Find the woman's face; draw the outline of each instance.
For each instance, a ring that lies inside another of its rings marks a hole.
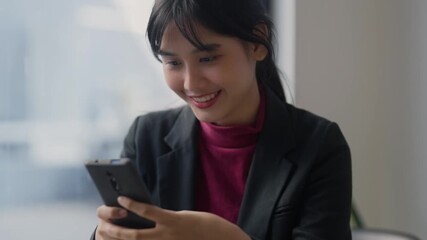
[[[187,40],[180,32],[174,23],[170,23],[165,30],[160,48],[160,57],[162,61],[164,74],[168,86],[190,106],[195,115],[199,120],[220,125],[247,125],[255,121],[260,99],[255,72],[256,62],[264,59],[267,53],[266,48],[261,45],[244,42],[239,39],[218,34],[199,25],[197,27],[197,32],[201,41],[211,49],[207,51],[200,51]]]

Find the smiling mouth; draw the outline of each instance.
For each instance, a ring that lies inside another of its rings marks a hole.
[[[211,94],[210,94],[198,97],[190,97],[190,98],[199,103],[204,103],[210,101],[216,97],[219,93],[221,91],[216,92]]]
[[[221,92],[221,90],[214,93],[209,94],[200,96],[189,96],[189,97],[192,101],[196,107],[201,108],[207,108],[213,105],[216,101],[218,97]]]

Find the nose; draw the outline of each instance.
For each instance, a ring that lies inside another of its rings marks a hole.
[[[202,75],[200,71],[201,70],[194,66],[187,65],[185,69],[184,80],[184,89],[188,91],[193,91],[201,88],[204,83],[203,84],[204,81]]]

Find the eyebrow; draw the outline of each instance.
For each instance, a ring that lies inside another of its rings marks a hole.
[[[194,54],[202,52],[211,52],[216,50],[220,48],[222,46],[219,44],[205,44],[207,45],[203,45],[203,49],[195,48],[192,52],[192,54]],[[158,50],[157,54],[161,56],[175,56],[178,55],[172,52],[162,50]]]

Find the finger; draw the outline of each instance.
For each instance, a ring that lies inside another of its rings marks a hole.
[[[148,219],[153,221],[157,223],[161,223],[170,220],[174,217],[173,211],[166,210],[150,204],[147,204],[135,201],[129,198],[120,196],[118,199],[119,204],[130,211],[131,211],[140,216]]]
[[[160,234],[158,229],[156,228],[142,229],[131,229],[125,228],[112,224],[106,224],[105,228],[104,228],[109,239],[131,240],[132,239],[156,239],[159,235]]]
[[[104,221],[100,221],[97,228],[96,233],[95,239],[98,240],[120,240],[120,239],[110,236],[107,231],[106,226],[111,223],[109,223]]]
[[[127,210],[120,208],[114,207],[110,207],[103,205],[97,209],[97,217],[103,220],[108,221],[111,219],[119,219],[127,216]]]

